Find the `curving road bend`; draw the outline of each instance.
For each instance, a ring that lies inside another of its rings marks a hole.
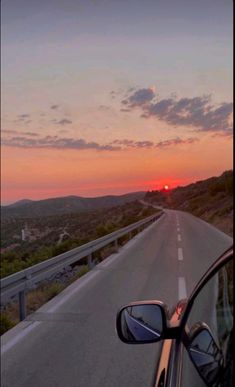
[[[2,337],[2,354],[1,383],[2,387],[116,387],[120,386],[129,387],[150,386],[162,343],[132,346],[120,343],[115,331],[115,319],[117,310],[127,302],[149,299],[160,299],[171,308],[179,299],[188,296],[200,278],[211,264],[233,243],[231,238],[205,222],[189,214],[180,211],[166,210],[165,214],[156,222],[137,236],[122,248],[60,294]]]

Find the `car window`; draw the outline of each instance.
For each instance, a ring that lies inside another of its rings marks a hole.
[[[210,329],[214,339],[217,344],[222,351],[224,360],[224,366],[223,379],[219,386],[232,386],[232,375],[233,371],[232,354],[233,326],[233,261],[231,260],[216,273],[205,285],[196,297],[187,321],[187,326],[190,330],[196,323],[201,322],[206,323]],[[182,386],[193,385],[201,386],[205,385],[203,381],[200,378],[191,362],[185,349],[183,359],[183,381]]]

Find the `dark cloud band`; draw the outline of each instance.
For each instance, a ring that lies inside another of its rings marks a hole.
[[[24,148],[36,148],[41,149],[45,148],[54,149],[65,149],[86,150],[91,149],[99,151],[116,151],[122,148],[119,146],[113,146],[109,144],[107,145],[102,145],[95,142],[87,142],[83,139],[61,138],[57,136],[47,136],[43,138],[38,139],[34,139],[22,136],[14,136],[16,137],[2,139],[2,145],[13,147]]]

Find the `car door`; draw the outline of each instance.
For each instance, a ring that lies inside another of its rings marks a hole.
[[[157,363],[153,384],[154,387],[230,387],[234,385],[232,348],[233,342],[233,249],[231,248],[220,257],[205,274],[194,290],[189,299],[179,301],[172,315],[162,301],[155,300],[134,302],[121,308],[117,314],[116,327],[119,338],[125,343],[132,344],[144,344],[163,341],[160,359]]]
[[[189,300],[181,321],[181,335],[176,341],[176,348],[175,352],[178,351],[178,356],[175,378],[181,381],[177,384],[181,386],[199,387],[212,386],[222,387],[234,385],[233,372],[233,367],[232,348],[234,340],[233,321],[233,250],[230,250],[221,257],[204,276],[194,291]]]

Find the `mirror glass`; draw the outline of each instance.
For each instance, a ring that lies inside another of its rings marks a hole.
[[[120,318],[120,324],[121,334],[126,341],[131,342],[150,342],[162,340],[161,339],[163,328],[163,315],[161,306],[152,304],[141,304],[139,305],[129,306],[122,310]]]
[[[198,332],[194,337],[188,349],[191,359],[202,377],[209,385],[214,383],[217,379],[222,367],[223,363],[223,358],[222,354],[214,340],[209,330],[203,329]]]

